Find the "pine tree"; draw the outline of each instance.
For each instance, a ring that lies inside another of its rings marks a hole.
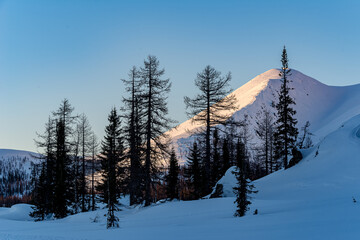
[[[141,79],[140,84],[145,88],[141,95],[141,100],[138,102],[143,106],[139,109],[142,111],[141,115],[144,116],[144,135],[145,145],[144,149],[145,155],[144,178],[145,192],[145,206],[149,206],[153,200],[151,194],[154,178],[157,178],[158,164],[160,159],[164,154],[168,154],[168,137],[163,133],[170,128],[170,125],[173,121],[167,117],[168,112],[167,103],[167,94],[169,93],[171,86],[169,79],[162,79],[165,70],[159,68],[159,62],[155,56],[148,56],[147,60],[144,61],[144,66],[140,68],[140,77]]]
[[[73,116],[72,113],[74,109],[70,104],[68,100],[64,99],[61,104],[59,108],[53,115],[55,119],[56,131],[55,170],[54,203],[54,214],[55,218],[62,218],[67,216],[71,211],[69,207],[73,203],[74,199],[74,184],[72,163],[73,159],[70,158],[71,150],[73,143],[71,138],[72,138],[74,130],[73,129],[77,116]]]
[[[56,169],[55,173],[54,204],[54,214],[55,218],[62,218],[67,216],[70,212],[68,207],[73,199],[71,199],[71,188],[69,183],[70,175],[69,166],[70,164],[69,151],[66,144],[65,122],[60,118],[56,123]]]
[[[198,73],[194,84],[200,89],[200,93],[193,98],[185,97],[184,100],[186,107],[189,111],[187,112],[190,117],[193,117],[193,121],[198,122],[205,125],[205,145],[204,168],[205,192],[209,192],[211,189],[210,183],[211,167],[211,154],[212,150],[211,143],[211,132],[214,126],[220,124],[225,124],[232,114],[228,110],[235,110],[235,99],[234,95],[227,95],[232,91],[227,88],[231,79],[231,74],[229,73],[224,77],[211,66],[206,66],[202,72]]]
[[[123,98],[124,106],[122,110],[126,114],[124,116],[127,120],[124,131],[126,137],[128,149],[127,157],[130,161],[129,183],[130,205],[142,203],[141,202],[143,199],[142,189],[143,189],[142,183],[143,183],[141,156],[142,150],[142,145],[141,134],[143,130],[143,125],[140,107],[143,105],[138,102],[141,100],[141,96],[140,75],[138,70],[134,66],[130,71],[129,76],[129,80],[122,80],[126,86],[126,90],[131,94],[128,98]]]
[[[174,148],[171,153],[170,158],[169,170],[168,174],[166,178],[167,186],[166,190],[167,196],[167,198],[170,198],[170,200],[177,199],[179,198],[179,193],[178,184],[179,178],[178,180],[179,172],[179,167],[177,158],[175,152]]]
[[[213,132],[213,153],[211,169],[211,185],[215,185],[217,181],[218,181],[222,174],[222,171],[223,165],[221,161],[220,153],[219,148],[220,140],[217,128],[215,128],[215,130]]]
[[[55,172],[55,156],[54,152],[55,142],[55,131],[54,120],[49,117],[48,121],[45,126],[45,130],[44,134],[38,134],[38,138],[41,140],[36,140],[35,143],[38,148],[44,149],[44,152],[40,156],[41,163],[39,165],[35,165],[36,168],[40,167],[40,174],[38,178],[35,176],[34,180],[35,186],[33,192],[33,201],[35,206],[33,209],[34,211],[29,215],[38,220],[44,220],[47,215],[53,213],[54,211],[53,199],[54,195],[53,189],[55,184],[54,180]]]
[[[40,174],[37,178],[33,179],[34,183],[34,189],[32,194],[32,198],[35,205],[35,207],[33,207],[33,211],[29,214],[31,217],[35,218],[35,221],[39,221],[44,220],[49,210],[48,207],[48,203],[47,198],[49,189],[47,189],[46,174],[46,167],[45,162],[44,160],[41,164],[37,164],[33,166],[33,171],[36,171],[40,166]]]
[[[202,178],[200,162],[201,162],[201,153],[199,149],[198,150],[198,146],[197,142],[194,142],[192,148],[189,149],[189,155],[187,156],[188,160],[187,162],[187,166],[185,170],[185,176],[188,180],[188,182],[192,189],[192,195],[193,199],[199,199],[202,193],[201,191],[202,189]]]
[[[247,159],[246,155],[245,146],[242,142],[238,141],[237,148],[237,153],[236,157],[237,161],[237,171],[235,171],[235,173],[237,181],[237,186],[233,188],[236,195],[236,199],[235,202],[237,205],[237,209],[234,215],[237,216],[241,217],[245,215],[249,208],[248,206],[251,204],[251,198],[250,194],[258,192],[253,190],[254,186],[252,185],[248,179],[247,162],[246,158]]]
[[[108,208],[107,219],[107,228],[119,227],[118,220],[114,212],[118,210],[117,206],[119,194],[117,191],[119,183],[118,180],[118,165],[123,158],[123,149],[121,133],[121,124],[120,119],[115,108],[113,108],[110,113],[108,117],[109,124],[105,130],[105,136],[101,146],[101,153],[100,157],[101,161],[101,167],[102,179],[97,188],[101,193],[100,198],[101,202],[106,203]]]
[[[222,175],[226,173],[225,172],[230,168],[230,156],[229,151],[228,140],[226,139],[223,140],[222,151],[222,162],[223,164]]]
[[[288,67],[288,62],[287,53],[284,45],[281,62],[282,62],[282,68],[280,74],[282,83],[278,96],[279,97],[278,102],[276,105],[277,113],[278,118],[276,122],[277,126],[275,134],[276,144],[275,142],[276,157],[278,160],[282,160],[284,168],[288,168],[288,156],[291,152],[291,149],[295,146],[298,130],[296,127],[297,121],[294,117],[296,111],[292,107],[295,103],[294,99],[289,95],[289,91],[293,89],[289,87],[290,81],[288,78],[291,70]]]

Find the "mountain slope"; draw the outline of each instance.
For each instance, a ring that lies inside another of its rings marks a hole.
[[[25,197],[30,193],[32,185],[31,184],[31,172],[32,166],[40,160],[36,158],[40,155],[35,153],[26,151],[7,149],[0,149],[0,194],[1,196],[0,200],[0,204],[8,206],[20,201],[27,202],[29,199]]]
[[[25,205],[15,206],[10,209],[0,208],[0,239],[16,240],[21,239],[29,240],[40,239],[156,239],[252,239],[256,240],[273,239],[288,239],[297,240],[310,239],[314,240],[321,239],[357,239],[360,235],[360,205],[359,176],[360,163],[360,114],[341,124],[341,127],[328,135],[316,146],[305,153],[305,158],[300,163],[289,169],[276,172],[254,182],[256,188],[259,192],[254,195],[253,204],[245,217],[239,218],[233,217],[235,206],[233,197],[192,201],[174,201],[143,208],[122,207],[122,211],[117,212],[120,222],[120,229],[106,230],[106,209],[100,209],[93,212],[80,213],[60,220],[39,222],[29,222],[28,212],[30,208]],[[232,182],[232,178],[228,176],[222,180]],[[254,209],[258,209],[258,215],[252,215]]]
[[[322,139],[326,135],[340,126],[341,123],[360,113],[360,84],[356,85],[343,87],[329,86],[318,81],[295,70],[292,70],[290,80],[292,81],[290,85],[293,89],[289,94],[296,100],[296,106],[294,107],[297,112],[296,117],[298,120],[298,127],[299,129],[304,125],[306,121],[310,121],[311,125],[310,130],[314,135],[313,139],[315,143]],[[272,69],[259,75],[233,92],[237,100],[236,110],[229,112],[235,119],[240,120],[244,118],[244,115],[248,115],[248,121],[250,125],[250,130],[255,124],[256,115],[260,110],[263,105],[274,113],[275,111],[271,104],[277,101],[277,91],[280,87],[281,82],[279,75],[280,71],[277,69]],[[194,122],[190,119],[168,132],[178,151],[180,158],[184,161],[186,154],[186,147],[192,140],[191,135],[202,127]],[[258,140],[251,129],[253,138],[251,144],[256,144]]]

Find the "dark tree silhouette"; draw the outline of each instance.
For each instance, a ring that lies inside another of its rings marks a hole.
[[[297,121],[294,117],[296,111],[291,106],[296,104],[294,100],[289,94],[290,90],[292,90],[289,85],[290,81],[289,78],[291,70],[288,67],[288,59],[286,49],[284,45],[281,62],[282,62],[282,68],[280,74],[282,83],[280,90],[278,94],[278,102],[276,105],[277,112],[277,116],[275,136],[276,141],[275,145],[276,153],[276,157],[278,160],[282,160],[284,168],[288,168],[288,156],[291,152],[291,149],[295,146],[298,130],[296,127]]]
[[[123,98],[124,105],[123,110],[125,119],[128,119],[125,123],[124,133],[126,138],[128,150],[126,157],[130,160],[129,177],[129,185],[128,185],[130,197],[130,205],[142,203],[141,202],[143,199],[143,176],[142,172],[143,170],[141,160],[143,150],[142,141],[141,135],[144,129],[143,118],[143,110],[138,109],[143,106],[139,102],[141,99],[142,90],[140,83],[140,75],[138,70],[134,66],[130,71],[129,76],[129,80],[122,80],[126,86],[126,90],[130,93],[130,96],[126,98]]]
[[[123,158],[123,146],[121,134],[121,124],[120,119],[115,108],[113,108],[110,113],[108,117],[109,125],[106,127],[104,140],[102,141],[101,148],[101,153],[100,157],[101,161],[101,167],[102,179],[100,183],[98,184],[97,189],[101,192],[100,199],[102,202],[107,204],[108,211],[107,218],[107,228],[119,227],[118,220],[114,212],[118,210],[117,208],[119,193],[117,190],[119,184],[117,174],[118,176],[118,166],[120,162]]]
[[[178,187],[179,179],[179,166],[177,158],[175,152],[175,150],[173,149],[170,156],[169,169],[168,175],[166,177],[167,186],[166,189],[167,197],[171,199],[169,200],[178,199],[179,197],[179,191]]]
[[[231,77],[230,73],[223,77],[220,72],[216,71],[212,66],[206,66],[204,70],[197,74],[197,78],[195,80],[195,84],[201,92],[193,98],[185,97],[184,101],[188,110],[187,114],[191,117],[193,117],[193,121],[201,123],[205,125],[205,150],[204,163],[205,177],[204,175],[206,192],[211,190],[210,182],[211,168],[211,132],[214,126],[221,124],[225,124],[232,114],[231,110],[235,110],[235,99],[234,95],[229,95],[231,91],[228,87]]]
[[[164,154],[168,154],[168,139],[164,132],[170,128],[170,125],[173,121],[167,117],[168,112],[167,103],[167,94],[169,93],[171,85],[168,79],[161,79],[165,71],[159,68],[159,62],[155,56],[149,56],[144,62],[144,66],[140,68],[139,74],[141,79],[140,84],[145,88],[141,95],[141,99],[138,103],[142,105],[140,108],[141,114],[144,118],[145,161],[144,172],[145,196],[145,206],[149,206],[151,204],[152,200],[151,192],[154,178],[156,177],[158,166],[160,159]]]

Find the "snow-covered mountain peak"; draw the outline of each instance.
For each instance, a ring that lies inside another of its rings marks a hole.
[[[291,90],[290,94],[295,100],[296,104],[294,107],[297,112],[296,116],[299,130],[304,125],[306,121],[310,121],[311,124],[310,131],[315,134],[313,139],[315,143],[331,132],[338,128],[343,122],[360,113],[360,95],[360,85],[356,85],[343,87],[329,86],[294,69],[291,69],[291,74],[289,77]],[[254,78],[231,93],[236,97],[237,101],[235,110],[226,111],[225,114],[231,116],[236,120],[243,120],[244,116],[248,116],[248,123],[251,129],[255,126],[256,116],[264,107],[275,114],[276,110],[273,106],[277,101],[277,94],[281,84],[280,69],[270,69]],[[167,132],[178,151],[180,159],[184,159],[186,155],[186,146],[191,141],[191,136],[197,130],[201,130],[202,125],[190,119]],[[253,136],[253,145],[257,144],[256,137]],[[181,144],[185,148],[182,149]]]

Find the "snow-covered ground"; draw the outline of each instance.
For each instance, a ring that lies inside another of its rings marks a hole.
[[[326,136],[318,145],[304,153],[306,157],[297,165],[287,170],[280,171],[253,182],[259,192],[255,196],[247,216],[240,218],[233,217],[235,206],[233,197],[182,202],[180,201],[168,202],[145,208],[129,208],[123,207],[123,211],[118,213],[120,220],[120,229],[106,230],[105,223],[104,210],[79,214],[56,221],[34,222],[28,220],[29,205],[16,205],[9,209],[0,209],[0,239],[40,240],[45,239],[196,239],[346,239],[360,239],[360,114],[345,122],[335,131]],[[222,183],[234,180],[228,172]],[[252,215],[254,209],[258,209],[259,215]],[[99,218],[99,222],[94,222],[95,218]]]

